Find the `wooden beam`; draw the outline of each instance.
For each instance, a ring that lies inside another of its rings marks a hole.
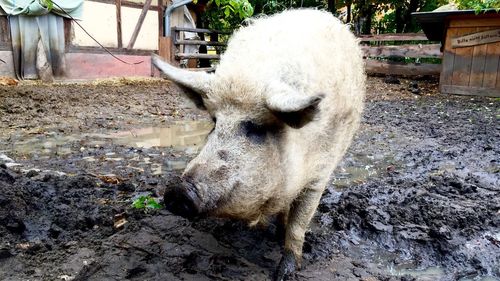
[[[0,42],[9,43],[10,43],[10,32],[8,24],[8,18],[5,16],[0,16]]]
[[[187,68],[188,70],[198,72],[210,72],[208,73],[212,72],[215,72],[216,68],[214,67],[207,67],[203,68]]]
[[[395,63],[369,59],[365,59],[365,68],[367,73],[374,74],[404,75],[405,76],[428,75],[440,75],[441,65],[439,64],[420,64],[406,63],[408,64]]]
[[[118,48],[122,48],[123,47],[122,30],[122,25],[121,8],[121,4],[122,0],[115,0],[116,6],[116,10],[117,28],[117,44]]]
[[[360,46],[363,52],[365,57],[400,57],[423,58],[441,58],[442,54],[440,50],[440,44],[418,44],[414,45],[404,45],[390,46],[386,45],[378,46]]]
[[[158,52],[161,57],[167,62],[172,63],[172,41],[171,37],[167,37],[161,36],[163,37],[159,37],[159,50]]]
[[[163,38],[164,34],[164,3],[163,5],[164,0],[158,0],[158,8],[157,6],[158,18],[159,32],[158,36]]]
[[[134,45],[141,28],[148,10],[149,10],[150,6],[151,6],[152,0],[146,0],[146,1],[142,10],[135,28],[129,43],[127,47],[128,49],[132,49]]]
[[[231,34],[231,32],[227,31],[214,30],[208,29],[195,28],[183,27],[172,27],[172,31],[174,32],[177,31],[181,31],[197,33],[209,33],[226,34]]]
[[[427,37],[422,33],[400,33],[398,34],[389,34],[367,35],[363,35],[359,36],[359,38],[361,42],[382,41],[428,41]]]
[[[125,0],[122,0],[122,6],[125,7],[140,9],[143,9],[143,5],[139,3]],[[113,5],[115,4],[115,0],[86,0],[86,1],[103,3],[107,4],[111,4]],[[157,10],[158,7],[153,5],[152,5],[148,8],[151,10]]]
[[[441,92],[443,93],[461,95],[487,96],[488,97],[500,97],[500,89],[496,88],[492,88],[472,87],[465,86],[449,85],[441,85]]]
[[[220,59],[220,55],[206,54],[185,53],[177,53],[175,56],[176,58],[181,59]]]
[[[176,45],[198,45],[217,46],[226,46],[227,44],[223,42],[212,41],[194,40],[175,40],[174,43]]]

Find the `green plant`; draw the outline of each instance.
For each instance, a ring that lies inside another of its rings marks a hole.
[[[500,0],[455,0],[456,4],[458,5],[459,9],[473,9],[477,12],[479,12],[484,9],[493,9],[500,10]]]
[[[207,4],[207,9],[203,15],[204,16],[204,20],[208,22],[208,28],[223,30],[228,29],[233,29],[237,27],[247,18],[253,15],[254,9],[248,0],[210,0]]]
[[[48,9],[49,11],[52,10],[52,9],[54,5],[52,1],[53,0],[40,0],[40,3]]]
[[[156,201],[155,199],[148,195],[149,196],[141,196],[134,200],[132,204],[132,207],[136,209],[161,209],[163,206]]]

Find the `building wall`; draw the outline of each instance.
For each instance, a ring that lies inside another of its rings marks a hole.
[[[118,47],[117,36],[116,7],[114,4],[110,4],[90,1],[84,1],[84,10],[82,19],[79,23],[95,38],[102,44],[107,47]],[[158,12],[150,9],[147,14],[134,46],[135,49],[154,50],[158,49]],[[122,6],[122,30],[123,46],[127,47],[142,9]],[[99,46],[78,26],[73,24],[73,36],[72,44],[79,46]]]

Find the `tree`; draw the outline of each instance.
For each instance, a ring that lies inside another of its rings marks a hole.
[[[483,9],[495,9],[500,10],[500,0],[455,0],[456,3],[460,9],[473,9],[477,11],[479,11]]]
[[[204,21],[206,21],[209,28],[222,30],[227,29],[233,29],[237,27],[247,18],[254,14],[254,9],[252,5],[248,0],[209,0],[207,4],[207,8],[203,15]]]

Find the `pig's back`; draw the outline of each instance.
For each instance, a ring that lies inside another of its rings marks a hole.
[[[264,84],[268,81],[274,81],[278,79],[290,85],[306,95],[312,95],[321,92],[330,95],[335,91],[337,95],[347,95],[353,98],[353,89],[364,83],[364,78],[362,56],[356,39],[344,24],[327,12],[307,9],[287,11],[274,16],[258,18],[250,26],[244,27],[235,33],[229,42],[227,50],[217,70],[217,74],[223,76],[237,76],[251,83],[259,83]]]

